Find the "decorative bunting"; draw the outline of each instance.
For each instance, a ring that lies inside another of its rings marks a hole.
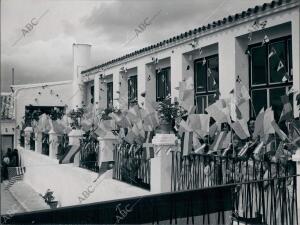
[[[279,72],[282,68],[283,70],[284,66],[281,60],[280,60],[277,68],[277,72]]]

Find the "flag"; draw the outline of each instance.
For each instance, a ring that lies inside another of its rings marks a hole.
[[[272,47],[270,52],[268,56],[268,58],[270,58],[276,54],[276,50]]]
[[[263,131],[265,136],[269,134],[274,134],[275,132],[274,128],[273,127],[271,124],[271,123],[274,119],[274,113],[271,107],[267,108],[264,114],[263,123]]]
[[[284,121],[288,120],[293,119],[293,110],[291,105],[289,101],[289,99],[287,95],[283,95],[282,97],[281,95],[281,100],[283,104],[283,108],[282,112],[280,116],[279,123],[283,121]]]
[[[277,68],[277,72],[279,72],[284,66],[281,60],[280,60]]]
[[[214,123],[211,127],[210,125],[209,132],[209,136],[211,137],[215,136],[216,133],[218,129],[218,127],[217,123]]]
[[[220,101],[222,100],[218,100],[218,101],[212,104],[205,109],[206,112],[218,123],[230,122],[228,120],[228,116],[226,115],[227,111],[225,111],[225,108],[221,102]]]
[[[203,154],[204,152],[204,150],[206,146],[205,142],[204,144],[203,144],[196,149],[195,148],[194,153],[199,154]]]
[[[131,107],[130,108],[127,113],[127,115],[126,115],[129,120],[133,123],[134,123],[140,120],[141,118],[141,113],[140,109],[138,105],[135,105]]]
[[[263,41],[262,42],[262,46],[270,41],[267,35],[265,35]]]
[[[152,131],[146,131],[146,139],[144,144],[143,145],[143,158],[147,160],[152,159],[150,158],[154,158],[154,150],[153,146],[152,141],[154,134],[154,132]]]
[[[214,140],[213,144],[211,145],[211,149],[208,154],[214,152],[218,150],[221,150],[223,143],[223,142],[227,135],[227,132],[225,131],[220,131],[222,132],[218,133]]]
[[[242,120],[237,120],[237,121],[231,124],[231,128],[234,130],[236,135],[241,139],[242,139],[242,140],[247,138],[250,137],[250,136],[247,123],[244,119],[240,119]]]
[[[271,122],[271,123],[276,133],[282,141],[285,141],[287,139],[287,135],[282,131],[274,120]]]
[[[225,149],[229,147],[231,142],[231,136],[232,134],[230,130],[226,135],[226,136],[223,140],[222,142],[221,149]]]
[[[180,104],[185,110],[190,111],[191,111],[191,107],[192,109],[194,105],[194,89],[185,89],[184,91],[183,89],[182,98],[182,102],[181,100]]]
[[[193,132],[184,132],[182,137],[181,144],[181,148],[183,151],[183,156],[189,155],[192,151],[192,149],[193,145],[192,147],[193,142],[192,144],[193,138]]]
[[[183,136],[181,135],[185,132],[191,132],[192,130],[191,128],[186,121],[182,120],[181,121],[179,125],[178,135],[181,136]]]
[[[130,144],[133,144],[136,136],[135,136],[134,132],[130,129],[129,131],[128,129],[128,132],[124,139],[124,140]]]
[[[206,133],[204,134],[208,134],[209,130],[209,122],[210,118],[209,115],[205,114],[190,114],[188,117],[187,121],[188,125],[192,128],[193,131],[200,131]]]
[[[143,124],[145,132],[147,129],[147,131],[154,130],[159,124],[159,119],[157,113],[158,112],[153,112],[149,114],[143,119]]]
[[[201,145],[200,141],[199,140],[199,135],[195,132],[193,132],[193,148],[196,149],[200,147]]]
[[[249,146],[249,142],[247,142],[241,149],[238,154],[239,157],[243,157],[247,152]]]
[[[7,190],[15,183],[18,181],[22,180],[23,178],[24,172],[25,174],[26,168],[24,167],[7,167],[8,171],[8,176],[9,182],[7,186],[4,188]]]
[[[254,150],[253,153],[256,154],[260,154],[260,153],[262,149],[264,144],[263,141],[261,141]]]
[[[253,134],[253,138],[257,138],[259,136],[263,137],[263,129],[264,113],[264,108],[262,108],[256,118],[255,123],[255,128]]]

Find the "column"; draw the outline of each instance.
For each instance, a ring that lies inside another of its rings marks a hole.
[[[219,40],[219,89],[221,94],[221,98],[225,98],[229,97],[229,95],[230,91],[234,88],[235,84],[236,73],[235,66],[235,38],[229,35],[225,35],[227,36],[222,36],[222,39]]]
[[[100,74],[96,74],[94,78],[94,108],[97,109],[99,108],[100,100]]]
[[[171,55],[171,94],[172,98],[177,97],[178,99],[179,95],[179,90],[177,90],[174,88],[179,87],[179,82],[182,81],[184,72],[183,69],[183,56],[181,53],[177,52]]]
[[[99,167],[101,166],[102,162],[105,162],[114,161],[114,156],[113,158],[115,146],[118,142],[118,137],[111,132],[107,132],[105,136],[101,137],[98,137],[99,145],[98,159],[98,163]],[[113,176],[109,177],[112,178],[112,177]],[[112,176],[112,173],[111,174]]]
[[[42,132],[38,131],[35,133],[35,150],[36,152],[41,154],[42,152]]]
[[[68,134],[69,138],[69,145],[73,146],[72,147],[69,153],[72,154],[74,153],[72,153],[74,150],[75,155],[73,164],[76,166],[79,166],[80,160],[80,151],[76,153],[75,153],[78,146],[79,149],[80,145],[80,140],[83,136],[84,132],[81,130],[73,130]]]
[[[138,99],[138,103],[140,106],[143,101],[144,103],[145,98],[144,98],[140,95],[146,91],[147,74],[146,76],[146,66],[145,62],[140,62],[137,67],[137,74],[138,92],[138,96],[137,94]]]
[[[297,210],[298,216],[298,220],[300,217],[300,193],[299,195],[300,191],[300,176],[297,176],[297,182],[296,180],[297,185],[296,189],[297,193],[297,204],[298,208]],[[300,151],[299,148],[296,152],[296,154],[292,156],[292,160],[296,162],[296,174],[300,174]]]
[[[300,39],[300,13],[300,9],[298,6],[298,11],[299,12],[295,11],[295,15],[291,15],[292,21],[291,30],[292,28],[292,48],[293,76],[293,83],[294,89],[298,91],[299,94],[300,86],[300,69],[299,65],[300,57],[300,43],[299,45]],[[294,94],[294,116],[297,117],[299,116],[299,106],[298,108],[296,98],[297,94],[298,93]],[[299,201],[298,204],[300,204]]]
[[[57,159],[58,147],[59,143],[58,142],[58,136],[59,136],[52,128],[49,132],[49,157],[53,159]]]
[[[113,106],[119,107],[119,98],[123,96],[120,95],[120,84],[119,86],[120,78],[120,68],[113,70]]]
[[[145,92],[146,94],[145,99],[149,102],[155,102],[156,100],[156,78],[155,65],[152,63],[145,65],[145,77]],[[142,78],[138,78],[139,80]]]
[[[171,192],[171,183],[172,161],[172,155],[170,150],[174,151],[178,150],[179,146],[179,141],[174,134],[156,134],[153,139],[152,142],[155,152],[159,152],[154,156],[156,157],[151,159],[151,175],[150,182],[151,192],[154,193]]]
[[[25,150],[30,150],[30,138],[32,131],[33,133],[33,128],[31,127],[26,127],[24,130],[25,135],[24,140],[25,138],[25,143],[24,147],[25,145]]]

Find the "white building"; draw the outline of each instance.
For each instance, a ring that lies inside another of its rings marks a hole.
[[[300,53],[299,42],[299,1],[286,1],[276,1],[249,9],[240,13],[212,22],[207,25],[180,34],[155,44],[82,71],[81,82],[90,90],[92,86],[94,90],[92,97],[90,91],[86,91],[86,97],[78,96],[79,100],[87,98],[89,102],[93,96],[95,106],[105,108],[111,100],[114,106],[124,108],[128,107],[128,103],[136,98],[139,103],[143,102],[142,93],[146,92],[146,99],[150,101],[157,101],[169,93],[174,97],[178,97],[179,93],[178,88],[180,81],[185,80],[196,90],[192,100],[197,106],[199,112],[203,112],[206,106],[216,100],[219,92],[222,98],[228,97],[230,92],[235,86],[238,77],[248,89],[252,97],[254,107],[256,112],[264,106],[273,106],[275,117],[279,117],[282,107],[279,96],[285,94],[292,85],[295,90],[299,90],[299,57]],[[250,109],[248,104],[243,104],[244,112],[249,118]],[[81,51],[88,55],[89,45],[81,45]],[[294,100],[294,114],[298,117],[298,111]],[[264,38],[266,43],[262,45]]]

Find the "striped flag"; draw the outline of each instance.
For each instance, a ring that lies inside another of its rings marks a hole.
[[[25,167],[8,167],[8,174],[9,182],[5,189],[8,190],[14,183],[23,179],[23,176],[25,172]]]
[[[153,146],[152,141],[154,134],[154,132],[152,131],[148,131],[144,132],[146,133],[146,139],[144,144],[143,145],[143,158],[147,160],[152,159],[150,158],[154,158],[154,150]]]

